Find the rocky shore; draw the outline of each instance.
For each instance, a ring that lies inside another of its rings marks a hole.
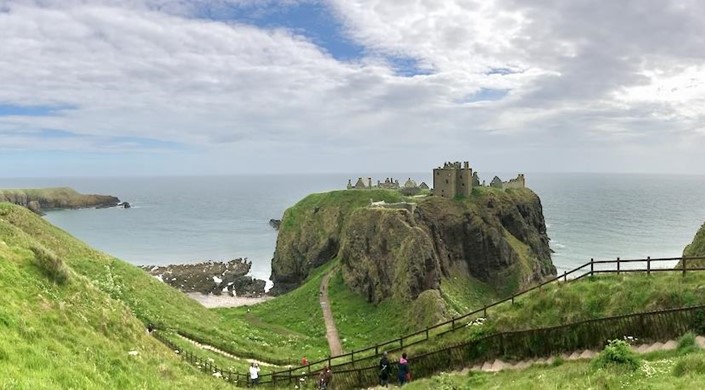
[[[250,271],[252,263],[240,258],[225,262],[209,261],[193,264],[184,264],[161,266],[142,266],[142,268],[151,275],[176,288],[186,293],[200,293],[204,295],[212,294],[218,296],[224,295],[241,297],[256,298],[265,296],[265,281],[246,276]]]

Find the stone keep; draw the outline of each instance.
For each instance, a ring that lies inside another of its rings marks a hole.
[[[467,161],[462,163],[460,162],[446,162],[443,167],[439,167],[433,170],[433,191],[434,195],[446,198],[453,198],[457,196],[469,196],[472,190],[473,176],[473,172]]]

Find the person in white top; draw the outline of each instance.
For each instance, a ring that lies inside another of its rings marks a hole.
[[[254,363],[252,363],[249,369],[250,376],[251,382],[254,386],[258,384],[259,374],[258,374],[260,369],[259,368],[258,364]]]

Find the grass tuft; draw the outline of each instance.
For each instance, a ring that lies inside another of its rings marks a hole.
[[[63,260],[51,251],[39,245],[34,245],[29,248],[34,254],[34,262],[40,270],[54,282],[61,285],[67,283],[70,278],[70,273],[68,267],[64,264]]]
[[[594,369],[602,369],[614,367],[624,368],[631,371],[637,370],[640,366],[640,360],[634,351],[631,350],[630,346],[626,341],[620,340],[611,340],[604,349],[591,363],[591,367]]]

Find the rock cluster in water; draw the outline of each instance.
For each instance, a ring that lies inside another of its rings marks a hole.
[[[193,264],[183,264],[163,266],[142,266],[141,268],[166,283],[184,292],[199,292],[203,294],[209,294],[220,295],[225,293],[231,296],[250,297],[259,297],[265,294],[265,281],[247,276],[253,264],[245,259],[235,259],[227,262],[219,262],[209,261]]]

